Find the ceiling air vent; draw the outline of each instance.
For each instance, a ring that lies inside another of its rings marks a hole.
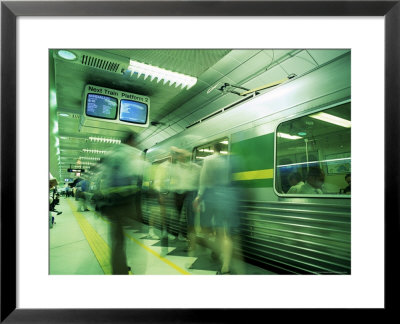
[[[118,72],[119,70],[120,64],[117,62],[113,62],[113,61],[100,58],[94,56],[82,55],[82,62],[80,62],[84,65],[93,67],[112,72]]]

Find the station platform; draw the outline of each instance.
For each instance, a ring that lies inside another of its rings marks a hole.
[[[89,211],[78,211],[78,201],[71,197],[60,197],[60,203],[55,208],[63,214],[55,215],[55,222],[49,233],[49,275],[98,275],[111,274],[110,253],[109,222],[98,212],[89,206]],[[217,275],[221,265],[218,260],[212,257],[212,250],[198,243],[194,252],[189,254],[187,250],[187,242],[179,240],[170,234],[167,245],[159,239],[154,239],[149,236],[149,227],[145,224],[136,224],[133,220],[131,224],[127,224],[124,228],[124,233],[126,240],[126,251],[128,264],[131,268],[130,274],[137,275]],[[243,262],[243,274],[250,275],[266,275],[274,273],[250,264]],[[156,229],[156,235],[161,236],[160,231]]]

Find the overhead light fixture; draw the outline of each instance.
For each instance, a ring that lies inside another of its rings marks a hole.
[[[305,136],[308,134],[305,132],[298,132],[297,134],[300,136]]]
[[[130,64],[127,70],[131,72],[131,77],[135,72],[138,78],[143,74],[145,81],[150,75],[150,82],[157,78],[157,84],[163,79],[163,84],[169,83],[171,87],[174,83],[176,87],[181,86],[183,90],[186,86],[188,90],[197,83],[197,78],[183,74],[171,71],[154,66],[142,63],[130,59]]]
[[[65,50],[59,50],[57,53],[60,57],[66,60],[75,60],[77,57],[73,52]]]
[[[97,150],[89,149],[83,149],[83,152],[87,153],[98,154],[105,154],[108,152],[106,151]]]
[[[120,144],[121,142],[121,140],[108,138],[91,137],[89,137],[89,140],[95,142],[105,143]]]
[[[97,164],[93,162],[89,162],[83,161],[85,162],[80,162],[78,163],[77,161],[76,165],[93,166],[94,166]]]
[[[57,102],[56,91],[54,90],[50,90],[50,106],[53,110],[54,109],[57,107]]]
[[[100,158],[96,157],[81,157],[78,159],[83,160],[87,160],[96,161],[100,161]]]
[[[65,117],[69,117],[69,114],[64,113],[60,113],[59,116]]]
[[[277,135],[282,138],[294,140],[301,139],[302,137],[294,135],[292,135],[284,133],[278,133]]]
[[[326,113],[322,112],[315,114],[309,116],[312,118],[317,119],[323,121],[343,127],[348,128],[352,127],[351,126],[351,121]]]
[[[58,122],[56,121],[54,121],[53,132],[52,130],[53,134],[57,134],[58,132]]]
[[[228,141],[226,140],[219,142],[222,144],[228,144]]]

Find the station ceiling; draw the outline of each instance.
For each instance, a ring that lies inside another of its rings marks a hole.
[[[99,128],[84,128],[80,127],[83,110],[83,93],[86,85],[90,84],[143,95],[150,98],[150,124],[147,128],[130,126],[139,136],[139,148],[144,150],[184,130],[189,126],[216,111],[255,94],[242,96],[225,90],[235,90],[242,94],[245,90],[227,86],[224,91],[220,90],[224,84],[239,86],[248,89],[254,89],[286,78],[294,74],[298,77],[348,51],[344,49],[331,50],[313,49],[137,49],[67,49],[77,56],[72,61],[59,56],[59,49],[54,49],[49,51],[50,121],[50,171],[62,184],[65,179],[76,177],[66,171],[70,167],[81,167],[88,171],[95,161],[114,144],[92,139],[98,138],[119,140],[124,136],[125,128],[120,132]],[[131,59],[136,61],[198,78],[197,83],[189,89],[157,81],[148,77],[133,75],[126,70]]]

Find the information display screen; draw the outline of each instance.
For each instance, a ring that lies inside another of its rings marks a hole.
[[[141,124],[146,124],[147,120],[148,111],[148,107],[147,104],[135,101],[122,99],[120,102],[120,120],[126,122]]]
[[[103,95],[89,93],[87,94],[86,107],[86,115],[99,118],[108,119],[116,119],[118,102],[118,99],[111,97]]]

